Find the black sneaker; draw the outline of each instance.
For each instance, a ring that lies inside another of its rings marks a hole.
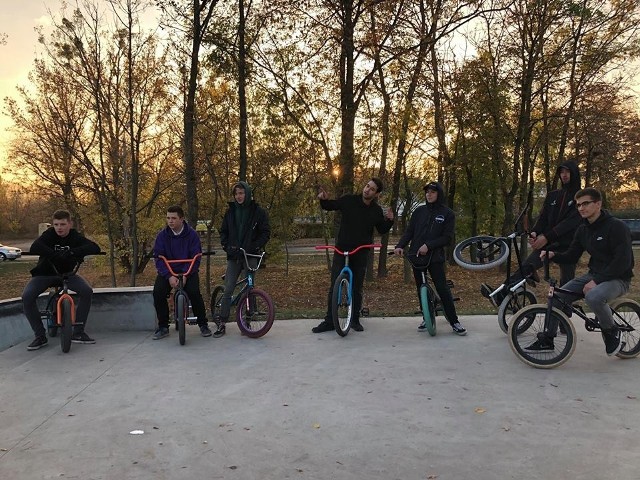
[[[425,322],[423,321],[417,328],[418,332],[426,332],[427,330]],[[418,312],[421,313],[423,312]]]
[[[27,350],[36,350],[41,348],[47,346],[48,342],[48,340],[46,336],[38,336],[28,345]]]
[[[202,325],[200,326],[201,336],[205,337],[209,337],[212,336],[212,333],[208,326],[209,325]]]
[[[457,334],[457,335],[464,336],[467,334],[467,330],[458,322],[457,322],[453,324],[452,327],[453,332]]]
[[[153,336],[153,340],[158,340],[166,337],[169,336],[169,329],[166,327],[160,327],[155,331]]]
[[[525,351],[537,353],[539,352],[552,351],[555,349],[554,345],[553,340],[549,339],[539,339],[529,346],[524,348]]]
[[[215,338],[219,338],[225,335],[226,331],[226,328],[224,323],[220,323],[217,327],[216,331],[213,333],[213,337]]]
[[[365,329],[359,321],[353,321],[351,324],[351,329],[352,329],[357,332],[361,332]]]
[[[619,329],[614,327],[614,328],[607,330],[602,330],[602,336],[605,344],[606,352],[608,356],[613,356],[619,352],[623,345],[621,341],[621,334]]]
[[[315,327],[312,328],[312,332],[315,333],[320,333],[334,330],[334,326],[330,323],[325,320],[322,321],[322,322]]]
[[[480,292],[484,298],[487,298],[497,309],[498,305],[495,298],[490,294],[495,290],[492,287],[485,283],[482,283],[480,288]]]
[[[95,340],[90,337],[84,331],[82,332],[73,334],[71,338],[72,343],[89,344],[95,344],[96,342]]]

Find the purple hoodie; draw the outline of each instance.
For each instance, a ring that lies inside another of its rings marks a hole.
[[[164,255],[168,260],[189,259],[193,258],[197,254],[202,252],[201,241],[196,231],[183,221],[184,228],[179,235],[175,235],[171,229],[167,226],[159,232],[156,238],[153,251],[155,255]],[[154,258],[155,265],[159,275],[167,279],[171,276],[163,260],[159,258]],[[190,263],[184,263],[172,263],[172,269],[176,272],[187,272]],[[200,262],[200,257],[196,262],[189,276],[197,275]]]

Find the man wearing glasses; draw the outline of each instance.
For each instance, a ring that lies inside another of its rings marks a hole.
[[[634,260],[630,230],[624,222],[612,216],[602,208],[602,198],[600,192],[593,188],[586,188],[577,192],[575,196],[576,206],[583,222],[576,231],[572,242],[567,251],[561,252],[548,251],[548,258],[559,264],[576,263],[585,250],[590,254],[587,273],[568,282],[561,288],[578,293],[584,293],[585,301],[597,317],[602,328],[602,333],[607,355],[616,355],[622,346],[620,339],[620,332],[615,325],[608,302],[623,295],[628,291],[633,274]],[[553,347],[552,339],[536,342],[527,349],[542,351]],[[557,292],[559,297],[566,301],[572,301],[572,295]],[[540,255],[542,259],[547,252],[544,251]]]

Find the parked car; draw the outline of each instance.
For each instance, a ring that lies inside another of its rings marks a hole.
[[[640,219],[620,219],[630,228],[632,241],[634,243],[640,242]]]
[[[22,250],[19,248],[7,246],[0,244],[0,261],[10,260],[14,260],[21,257]]]

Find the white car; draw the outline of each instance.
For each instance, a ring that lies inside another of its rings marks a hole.
[[[0,262],[7,260],[14,260],[21,257],[22,252],[20,248],[13,247],[7,246],[0,244]]]

